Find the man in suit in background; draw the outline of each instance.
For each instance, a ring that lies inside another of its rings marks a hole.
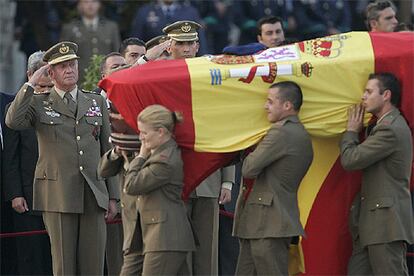
[[[63,25],[61,33],[61,41],[72,41],[79,45],[78,56],[80,57],[79,64],[79,81],[81,86],[82,84],[85,74],[85,70],[88,66],[91,57],[95,54],[105,55],[111,52],[117,51],[120,44],[120,36],[118,27],[116,23],[98,15],[101,7],[101,0],[78,0],[78,10],[81,17]]]
[[[357,222],[357,230],[354,239],[354,246],[352,255],[348,265],[348,275],[408,275],[406,260],[406,252],[407,244],[414,244],[414,218],[412,206],[412,201],[409,189],[413,158],[412,137],[409,127],[397,108],[401,98],[399,81],[395,76],[389,73],[370,74],[362,99],[363,103],[350,109],[347,129],[340,144],[342,166],[348,170],[363,170],[361,191],[354,203],[359,204],[359,214],[352,220]],[[359,140],[359,133],[362,128],[365,110],[377,118],[377,122],[363,142]]]
[[[288,275],[288,250],[293,239],[305,233],[300,221],[297,194],[300,183],[307,172],[313,159],[312,140],[297,116],[302,104],[302,90],[295,82],[285,81],[271,85],[268,92],[268,96],[265,106],[268,120],[272,125],[267,133],[254,150],[244,159],[242,167],[242,175],[246,178],[254,179],[253,187],[248,187],[245,183],[241,189],[237,201],[233,232],[240,240],[240,251],[235,275]]]
[[[100,156],[110,149],[109,139],[110,127],[105,100],[102,96],[78,90],[77,83],[78,79],[77,44],[70,42],[61,42],[50,48],[44,55],[44,60],[48,63],[37,70],[18,92],[6,115],[6,123],[11,129],[20,130],[35,127],[39,146],[39,158],[36,166],[33,190],[33,209],[42,212],[44,223],[50,239],[54,275],[103,275],[106,234],[105,218],[111,220],[116,213],[116,202],[120,195],[115,183],[106,182],[96,173]],[[47,94],[34,94],[34,90],[40,79],[47,71],[55,86]]]
[[[13,215],[14,232],[21,232],[35,230],[41,230],[45,229],[40,212],[33,211],[33,182],[35,169],[38,156],[37,138],[34,130],[30,129],[18,131],[13,130],[5,126],[3,130],[4,134],[4,145],[2,169],[3,172],[2,177],[4,188],[5,199],[11,202],[12,207],[15,211]],[[51,275],[52,271],[50,249],[50,244],[47,235],[35,235],[26,237],[17,237],[16,241],[18,268],[19,275]],[[27,75],[28,79],[42,66],[46,64],[43,60],[44,52],[39,51],[32,54],[28,59],[28,66]],[[48,75],[42,75],[37,83],[35,89],[35,93],[41,93],[46,92],[52,88],[53,84]]]

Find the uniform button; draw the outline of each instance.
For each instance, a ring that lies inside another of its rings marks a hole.
[[[81,166],[78,168],[82,171],[83,170],[83,166]]]
[[[98,125],[98,122],[94,122],[95,125]]]
[[[263,199],[260,197],[257,199],[260,201]]]
[[[242,189],[243,191],[246,190],[246,186],[243,186]]]
[[[123,190],[124,193],[127,193],[127,191],[125,187]]]
[[[140,201],[140,198],[138,196],[137,200]]]
[[[47,176],[46,175],[45,173],[43,177],[44,177],[44,178],[45,180]]]
[[[83,155],[83,151],[82,150],[78,152],[80,153],[78,154]]]
[[[376,207],[380,207],[380,204],[376,204]]]
[[[155,220],[155,218],[150,219],[152,220],[153,223]]]
[[[25,92],[26,92],[26,89],[22,90]]]
[[[50,124],[54,124],[54,122],[52,121],[50,121]]]
[[[365,200],[365,197],[361,197],[361,201]]]
[[[79,141],[81,137],[79,136],[78,136],[75,138]]]
[[[79,123],[78,119],[76,122],[76,125],[80,124]]]
[[[122,203],[120,204],[123,209],[124,207],[126,206]]]

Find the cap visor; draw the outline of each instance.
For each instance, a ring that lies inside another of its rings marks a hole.
[[[75,59],[79,59],[79,57],[77,55],[73,54],[69,55],[67,55],[59,57],[48,62],[49,65],[53,65],[63,62]]]

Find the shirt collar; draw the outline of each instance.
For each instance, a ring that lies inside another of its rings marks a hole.
[[[388,115],[393,111],[395,110],[393,109],[391,109],[391,110],[384,114],[383,115],[382,117],[377,120],[377,124],[378,124]]]
[[[99,17],[96,17],[92,19],[89,19],[85,17],[82,17],[82,20],[85,26],[92,26],[93,30],[97,30],[96,29],[98,25]]]
[[[72,98],[76,103],[77,99],[77,85],[76,85],[73,90],[69,91],[70,95],[71,93]],[[55,86],[56,87],[54,87],[58,95],[63,99],[63,98],[65,94],[67,92],[60,89]]]

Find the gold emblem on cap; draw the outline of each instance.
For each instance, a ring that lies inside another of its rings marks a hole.
[[[69,51],[69,46],[65,46],[63,43],[62,45],[59,49],[59,53],[63,54],[67,54]]]
[[[190,25],[187,23],[181,26],[181,30],[185,33],[187,33],[191,31],[191,25]]]

